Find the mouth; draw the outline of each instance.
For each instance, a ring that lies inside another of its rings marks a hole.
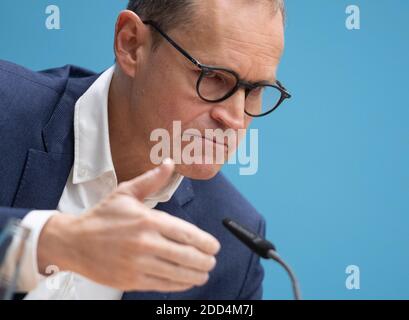
[[[204,136],[198,135],[190,134],[188,135],[183,135],[186,137],[194,137],[201,138],[201,139],[212,143],[217,145],[222,146],[228,149],[229,147],[227,143],[220,143],[216,138],[210,139]]]

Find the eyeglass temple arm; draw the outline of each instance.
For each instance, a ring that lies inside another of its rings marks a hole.
[[[284,87],[280,81],[276,80],[276,82],[278,86],[286,95],[286,99],[288,99],[292,97],[292,96],[288,90]]]
[[[181,47],[171,38],[159,28],[155,22],[151,20],[145,20],[147,21],[143,21],[143,23],[151,26],[159,33],[173,46],[183,55],[190,61],[195,65],[200,68],[202,68],[202,64],[194,58],[188,54],[186,50],[185,50]]]

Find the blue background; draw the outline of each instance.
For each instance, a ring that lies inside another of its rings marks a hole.
[[[377,1],[365,0],[343,1],[311,0],[307,1],[287,0],[287,45],[279,76],[294,95],[293,99],[266,119],[255,120],[252,127],[259,129],[260,149],[258,174],[254,176],[239,176],[237,167],[227,166],[224,171],[241,191],[268,220],[268,236],[297,273],[302,286],[304,299],[409,299],[409,102],[408,96],[409,54],[409,2],[405,0]],[[101,72],[113,63],[112,45],[115,19],[118,13],[126,5],[126,1],[74,0],[37,0],[18,2],[11,0],[0,0],[0,59],[9,60],[36,70],[70,64],[75,64]],[[265,299],[287,299],[292,297],[286,274],[276,264],[268,262],[264,264],[267,270],[265,289]],[[361,8],[361,31],[348,31],[345,26],[345,9],[351,2]],[[61,11],[61,30],[47,30],[45,8],[51,4],[58,5]],[[347,290],[345,268],[353,264],[359,266],[361,273],[361,290]]]

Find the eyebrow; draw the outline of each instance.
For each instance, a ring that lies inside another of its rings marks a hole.
[[[197,59],[200,63],[206,66],[214,67],[217,68],[221,68],[230,70],[234,72],[239,76],[240,80],[253,85],[272,85],[276,84],[277,79],[275,75],[273,76],[273,80],[271,81],[267,79],[258,80],[254,81],[249,81],[241,76],[240,72],[239,72],[235,69],[230,67],[226,67],[225,65],[215,62],[215,60],[212,60],[212,57],[206,57],[204,61],[200,59]]]

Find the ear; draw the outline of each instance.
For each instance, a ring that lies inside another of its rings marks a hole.
[[[125,10],[119,14],[115,29],[114,49],[117,63],[125,74],[133,79],[144,55],[144,51],[149,47],[149,34],[148,29],[137,15],[133,11]]]

